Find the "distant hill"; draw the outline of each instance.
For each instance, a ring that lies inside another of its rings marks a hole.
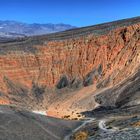
[[[62,24],[54,24],[50,23],[46,24],[40,24],[36,23],[30,24],[14,21],[10,21],[8,20],[6,21],[0,21],[0,38],[6,37],[6,38],[28,36],[40,35],[52,33],[57,32],[63,31],[75,28],[77,27],[73,26],[66,24],[60,23]]]

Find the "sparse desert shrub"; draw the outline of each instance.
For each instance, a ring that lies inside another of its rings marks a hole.
[[[72,120],[78,120],[78,118],[72,118]]]
[[[88,132],[84,131],[81,131],[77,133],[74,135],[74,140],[87,140],[88,138]]]
[[[62,118],[70,118],[70,115],[66,115]]]
[[[80,113],[78,116],[79,117],[81,117]]]

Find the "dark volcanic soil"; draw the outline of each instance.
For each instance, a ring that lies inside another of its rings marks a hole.
[[[27,111],[13,107],[5,106],[0,106],[0,140],[62,140],[65,135],[69,134],[72,130],[80,125],[80,122],[76,121],[70,121],[62,120],[54,118],[47,117],[42,115],[31,113]]]

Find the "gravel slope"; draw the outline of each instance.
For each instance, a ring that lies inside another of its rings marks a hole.
[[[28,112],[21,109],[16,109],[15,107],[1,106],[0,107],[0,140],[62,140],[65,135],[67,135],[74,129],[80,125],[80,122],[74,121],[69,121],[61,120],[40,115]]]

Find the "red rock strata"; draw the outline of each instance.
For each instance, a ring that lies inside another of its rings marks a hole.
[[[140,24],[137,24],[125,27],[121,27],[111,31],[108,34],[96,36],[94,35],[89,35],[81,37],[74,39],[69,39],[61,41],[54,41],[44,42],[44,45],[38,45],[32,46],[37,49],[36,53],[28,53],[21,51],[9,51],[9,53],[3,54],[0,55],[0,91],[6,92],[10,89],[8,89],[5,81],[5,77],[9,79],[15,83],[21,84],[30,88],[32,87],[32,82],[36,82],[40,85],[45,85],[49,87],[55,87],[58,82],[63,75],[67,76],[69,80],[72,80],[73,78],[84,79],[88,73],[90,73],[94,69],[98,69],[100,65],[102,67],[101,74],[95,76],[93,80],[94,84],[104,80],[110,77],[110,81],[109,84],[116,84],[129,75],[139,66],[140,62]]]

